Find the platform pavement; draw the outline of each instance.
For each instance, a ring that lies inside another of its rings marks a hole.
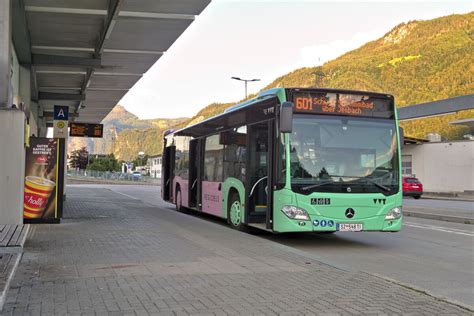
[[[153,314],[162,315],[234,315],[365,314],[472,314],[469,310],[366,273],[349,271],[308,258],[266,239],[232,230],[224,225],[193,216],[178,213],[169,209],[153,207],[138,200],[104,189],[77,188],[69,192],[65,210],[65,218],[61,225],[34,225],[25,246],[24,255],[10,289],[4,313],[18,315],[24,314],[141,315]]]

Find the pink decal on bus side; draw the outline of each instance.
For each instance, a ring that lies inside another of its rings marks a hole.
[[[202,181],[202,212],[222,217],[222,191],[218,189],[223,184],[220,182],[216,182]]]
[[[188,198],[188,180],[183,179],[179,176],[175,176],[173,180],[173,200],[176,204],[176,186],[178,185],[180,186],[181,198],[181,202],[184,207],[189,207]]]

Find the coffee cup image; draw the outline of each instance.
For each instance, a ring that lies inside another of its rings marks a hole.
[[[56,186],[55,182],[45,178],[34,176],[28,176],[25,178],[24,199],[24,218],[29,219],[36,219],[42,217],[47,206],[50,198]]]

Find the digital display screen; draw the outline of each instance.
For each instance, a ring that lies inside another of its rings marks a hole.
[[[231,131],[226,131],[228,132],[223,132],[219,133],[219,144],[226,145],[231,145],[235,144],[240,146],[244,146],[246,143],[246,134],[239,133]]]
[[[311,113],[318,114],[341,115],[369,117],[390,118],[394,118],[394,113],[391,99],[388,97],[368,95],[358,94],[329,93],[319,92],[295,92],[293,98],[295,113]]]
[[[102,138],[103,136],[103,124],[80,123],[70,123],[70,136],[75,137],[83,137]]]

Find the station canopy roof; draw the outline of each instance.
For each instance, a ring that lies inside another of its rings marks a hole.
[[[68,105],[70,109],[70,120],[96,123],[101,121],[127,92],[176,40],[212,0],[16,0],[12,2],[13,40],[20,64],[32,64],[32,99],[37,99],[44,109],[44,117],[51,122],[54,105]]]

